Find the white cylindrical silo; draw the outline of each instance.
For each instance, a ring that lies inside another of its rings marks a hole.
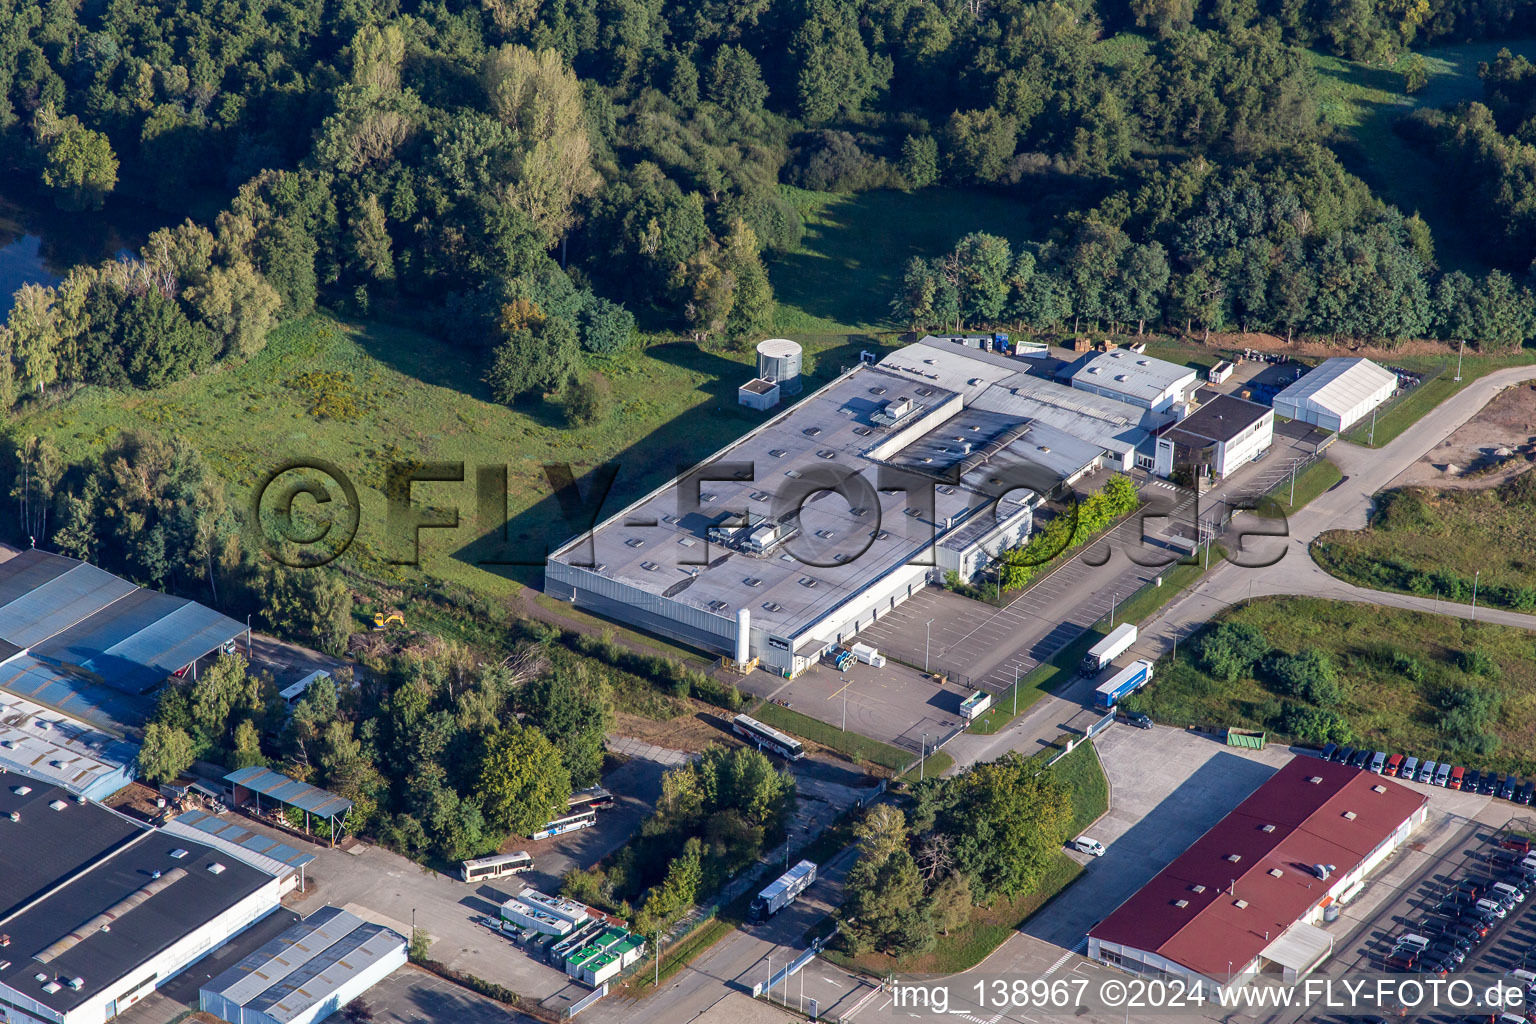
[[[800,391],[802,366],[802,347],[797,343],[788,339],[777,338],[764,340],[757,346],[758,360],[758,377],[780,384],[781,392],[794,393]]]
[[[750,611],[746,608],[740,608],[736,614],[737,630],[735,648],[735,661],[739,664],[744,664],[749,660],[750,640]]]

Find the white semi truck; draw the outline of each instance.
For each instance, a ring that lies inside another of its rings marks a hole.
[[[764,922],[794,900],[816,880],[817,864],[804,859],[762,890],[749,907],[749,918],[754,922]]]
[[[1136,625],[1132,623],[1124,623],[1113,630],[1094,645],[1084,658],[1080,667],[1083,675],[1091,676],[1097,674],[1112,663],[1114,659],[1128,650],[1136,641],[1138,635]]]

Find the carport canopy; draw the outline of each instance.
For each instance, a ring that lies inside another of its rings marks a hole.
[[[350,800],[261,766],[251,766],[227,774],[224,780],[232,785],[235,803],[243,803],[240,790],[245,790],[254,796],[258,814],[260,810],[260,798],[265,795],[270,801],[301,810],[305,815],[305,834],[309,835],[309,818],[313,816],[328,820],[330,827],[330,841],[334,845],[339,825],[344,827],[345,820],[353,805]]]
[[[1333,937],[1327,932],[1306,922],[1297,922],[1287,929],[1261,952],[1262,958],[1281,967],[1287,981],[1306,975],[1331,954],[1333,947]]]

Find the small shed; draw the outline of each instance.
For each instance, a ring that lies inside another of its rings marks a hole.
[[[301,810],[304,814],[304,833],[309,836],[312,818],[329,823],[330,842],[333,847],[340,831],[344,832],[346,819],[353,805],[350,800],[261,766],[253,766],[228,773],[224,779],[231,784],[233,802],[237,807],[252,803],[258,818],[262,810],[262,798],[267,797],[268,807],[287,806]]]
[[[779,404],[781,397],[780,384],[763,378],[756,378],[738,387],[738,400],[741,405],[760,411],[770,410]]]

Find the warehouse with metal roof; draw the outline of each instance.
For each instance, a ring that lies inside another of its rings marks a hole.
[[[1199,385],[1196,371],[1186,366],[1162,360],[1126,349],[1115,349],[1089,358],[1071,377],[1071,386],[1075,389],[1091,392],[1160,414],[1188,401]]]
[[[1332,951],[1331,933],[1316,927],[1326,909],[1406,842],[1426,817],[1427,797],[1387,778],[1311,756],[1295,757],[1088,933],[1088,956],[1139,974],[1179,977],[1207,987],[1244,984],[1262,973],[1293,980],[1315,969]]]
[[[330,906],[319,909],[202,986],[199,995],[200,1009],[232,1024],[314,1024],[345,1006],[407,962],[406,939],[394,931],[366,921],[343,909]]]
[[[196,665],[199,659],[248,634],[247,626],[190,600],[143,589],[85,562],[33,548],[0,564],[0,684],[34,700],[63,708],[82,686],[103,685],[133,696],[156,688],[170,675]],[[90,711],[111,703],[87,695],[75,701]]]
[[[1343,431],[1362,419],[1394,394],[1398,387],[1397,375],[1368,359],[1355,357],[1337,357],[1327,359],[1276,395],[1272,404],[1276,414],[1333,431]]]
[[[71,794],[101,800],[130,782],[138,746],[18,696],[0,692],[0,769],[62,787]]]
[[[1037,505],[1098,468],[1128,470],[1142,454],[1152,463],[1148,410],[1030,376],[1028,362],[968,346],[967,340],[929,337],[849,370],[690,470],[557,549],[546,562],[545,589],[550,595],[678,641],[791,677],[813,663],[830,645],[845,642],[922,588],[952,571],[967,579],[1029,535]]]
[[[270,874],[188,837],[171,835],[56,787],[12,777],[0,793],[0,929],[7,941],[0,951],[0,1007],[10,1020],[71,1024],[104,1024],[279,905],[279,881]]]

